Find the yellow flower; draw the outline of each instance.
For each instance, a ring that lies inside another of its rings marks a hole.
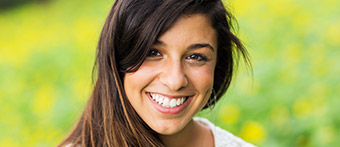
[[[316,134],[317,136],[317,140],[323,144],[326,144],[331,143],[336,139],[338,135],[337,134],[336,128],[332,126],[326,126],[322,127],[318,129]]]
[[[19,147],[20,146],[17,142],[17,138],[5,137],[6,138],[2,138],[0,142],[0,146],[3,147]]]
[[[332,42],[337,45],[340,45],[340,26],[339,28],[340,24],[340,20],[339,22],[330,24],[330,25],[327,29],[327,30],[326,34],[328,39]]]
[[[259,123],[254,121],[247,121],[247,122],[243,124],[240,135],[242,139],[243,138],[245,140],[255,144],[260,144],[265,140],[266,136],[266,131],[264,127]]]
[[[226,104],[228,105],[224,105],[221,109],[219,115],[220,121],[221,119],[223,123],[232,124],[236,123],[239,119],[240,114],[240,110],[238,106],[234,104]]]
[[[306,117],[306,116],[310,115],[311,111],[312,111],[313,107],[310,101],[305,98],[298,98],[300,99],[296,100],[293,106],[293,113],[296,117],[301,119],[302,118]]]
[[[54,92],[52,87],[50,86],[45,86],[43,87],[37,91],[32,104],[33,110],[38,116],[44,116],[45,114],[49,114],[49,113],[51,110],[52,106],[54,103],[55,96],[55,92]]]
[[[284,106],[276,106],[271,110],[270,115],[272,120],[275,126],[279,128],[288,121],[290,117],[288,108]]]

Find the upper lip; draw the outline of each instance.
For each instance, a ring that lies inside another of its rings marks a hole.
[[[147,93],[157,94],[167,97],[172,98],[176,98],[189,97],[194,95],[173,95],[165,94],[157,92],[148,92]]]

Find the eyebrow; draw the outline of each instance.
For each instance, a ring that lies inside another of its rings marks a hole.
[[[190,45],[187,49],[192,50],[202,48],[208,48],[212,50],[212,51],[216,51],[215,50],[210,44],[206,43],[198,43]],[[154,42],[154,46],[155,45],[167,46],[166,45],[164,42],[157,40]]]

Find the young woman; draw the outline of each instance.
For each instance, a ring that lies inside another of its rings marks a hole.
[[[106,146],[110,147],[117,146],[154,146],[158,147],[163,146],[171,147],[188,146],[197,147],[202,146],[206,147],[219,146],[254,146],[213,125],[207,119],[193,118],[195,114],[203,109],[210,107],[225,93],[232,79],[237,56],[242,55],[248,62],[247,53],[237,37],[231,32],[232,24],[232,16],[226,10],[220,0],[116,0],[108,16],[100,37],[96,61],[97,73],[97,80],[91,97],[82,115],[72,131],[59,146]]]

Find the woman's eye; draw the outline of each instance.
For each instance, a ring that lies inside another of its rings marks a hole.
[[[158,57],[163,55],[156,49],[151,49],[147,56],[148,57]]]
[[[192,54],[187,57],[185,58],[187,59],[199,61],[207,61],[207,57],[203,55],[199,54]]]

